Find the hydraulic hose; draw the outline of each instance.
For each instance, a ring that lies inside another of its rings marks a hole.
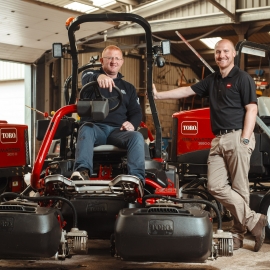
[[[58,196],[37,197],[31,197],[16,193],[12,192],[7,192],[0,195],[0,202],[6,197],[18,198],[36,202],[42,201],[53,200],[63,201],[67,203],[69,205],[72,210],[73,218],[73,228],[78,228],[77,216],[77,212],[74,206],[68,199]]]
[[[196,191],[195,189],[189,190],[184,190],[186,189],[182,190],[182,193],[185,194],[195,195],[200,197],[205,200],[209,199],[208,198],[207,195],[202,192],[198,189]]]
[[[202,185],[203,183],[204,185],[205,179],[195,179],[193,180],[185,186],[185,190],[187,188],[196,188]]]
[[[222,218],[220,213],[217,207],[212,203],[206,200],[188,199],[182,199],[174,198],[169,196],[165,196],[154,194],[150,194],[152,195],[147,195],[143,197],[142,202],[142,203],[145,207],[145,203],[147,199],[156,198],[158,198],[168,200],[175,202],[184,203],[196,203],[205,204],[210,207],[214,210],[217,216],[218,228],[218,230],[222,230]]]
[[[190,189],[186,189],[182,190],[182,193],[185,194],[190,194],[199,196],[203,198],[204,199],[210,200],[214,200],[216,203],[220,212],[222,209],[221,203],[216,200],[208,191],[202,189],[198,189],[188,188]],[[203,194],[204,196],[200,195]],[[210,195],[210,199],[209,197]]]

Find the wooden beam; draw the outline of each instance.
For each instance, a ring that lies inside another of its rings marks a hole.
[[[236,21],[236,17],[235,14],[232,13],[223,6],[214,0],[206,0],[216,7],[221,11],[228,16],[234,21]]]

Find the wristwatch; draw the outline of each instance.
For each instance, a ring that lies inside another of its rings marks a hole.
[[[242,142],[246,145],[250,144],[249,143],[249,139],[245,138],[243,138]]]

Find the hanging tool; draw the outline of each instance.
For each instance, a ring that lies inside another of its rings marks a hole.
[[[188,42],[178,31],[175,31],[176,33],[182,40],[195,54],[204,64],[213,74],[215,72],[211,67],[201,56]],[[192,99],[191,109],[193,109],[194,106],[195,94]],[[204,76],[205,67],[203,67],[202,74],[202,78],[203,80]],[[204,99],[202,99],[202,107],[203,105]]]
[[[38,110],[27,105],[25,105],[25,106],[38,113],[42,115],[46,118],[52,119],[51,118],[53,117],[49,116],[50,115],[46,112],[42,112]],[[54,112],[51,113],[54,114]]]
[[[178,74],[180,77],[180,84],[178,81],[178,86],[181,86],[183,80],[183,76],[186,82],[187,84],[188,82],[188,81],[185,75],[184,74],[184,68],[182,71],[182,68],[178,67],[176,67],[176,70]],[[180,73],[179,71],[180,69]]]
[[[195,54],[205,65],[207,67],[208,67],[209,70],[213,73],[215,72],[211,67],[201,56],[188,42],[178,31],[175,31],[176,33],[184,42]]]

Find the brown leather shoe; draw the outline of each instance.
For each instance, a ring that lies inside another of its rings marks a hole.
[[[259,251],[263,244],[265,237],[265,226],[266,226],[268,222],[267,220],[267,216],[266,216],[262,214],[261,215],[259,219],[259,220],[255,226],[251,231],[252,234],[255,238],[255,242],[254,251],[257,252]]]
[[[234,237],[233,238],[233,249],[236,250],[237,250],[243,247],[243,240],[238,239],[240,238]]]

